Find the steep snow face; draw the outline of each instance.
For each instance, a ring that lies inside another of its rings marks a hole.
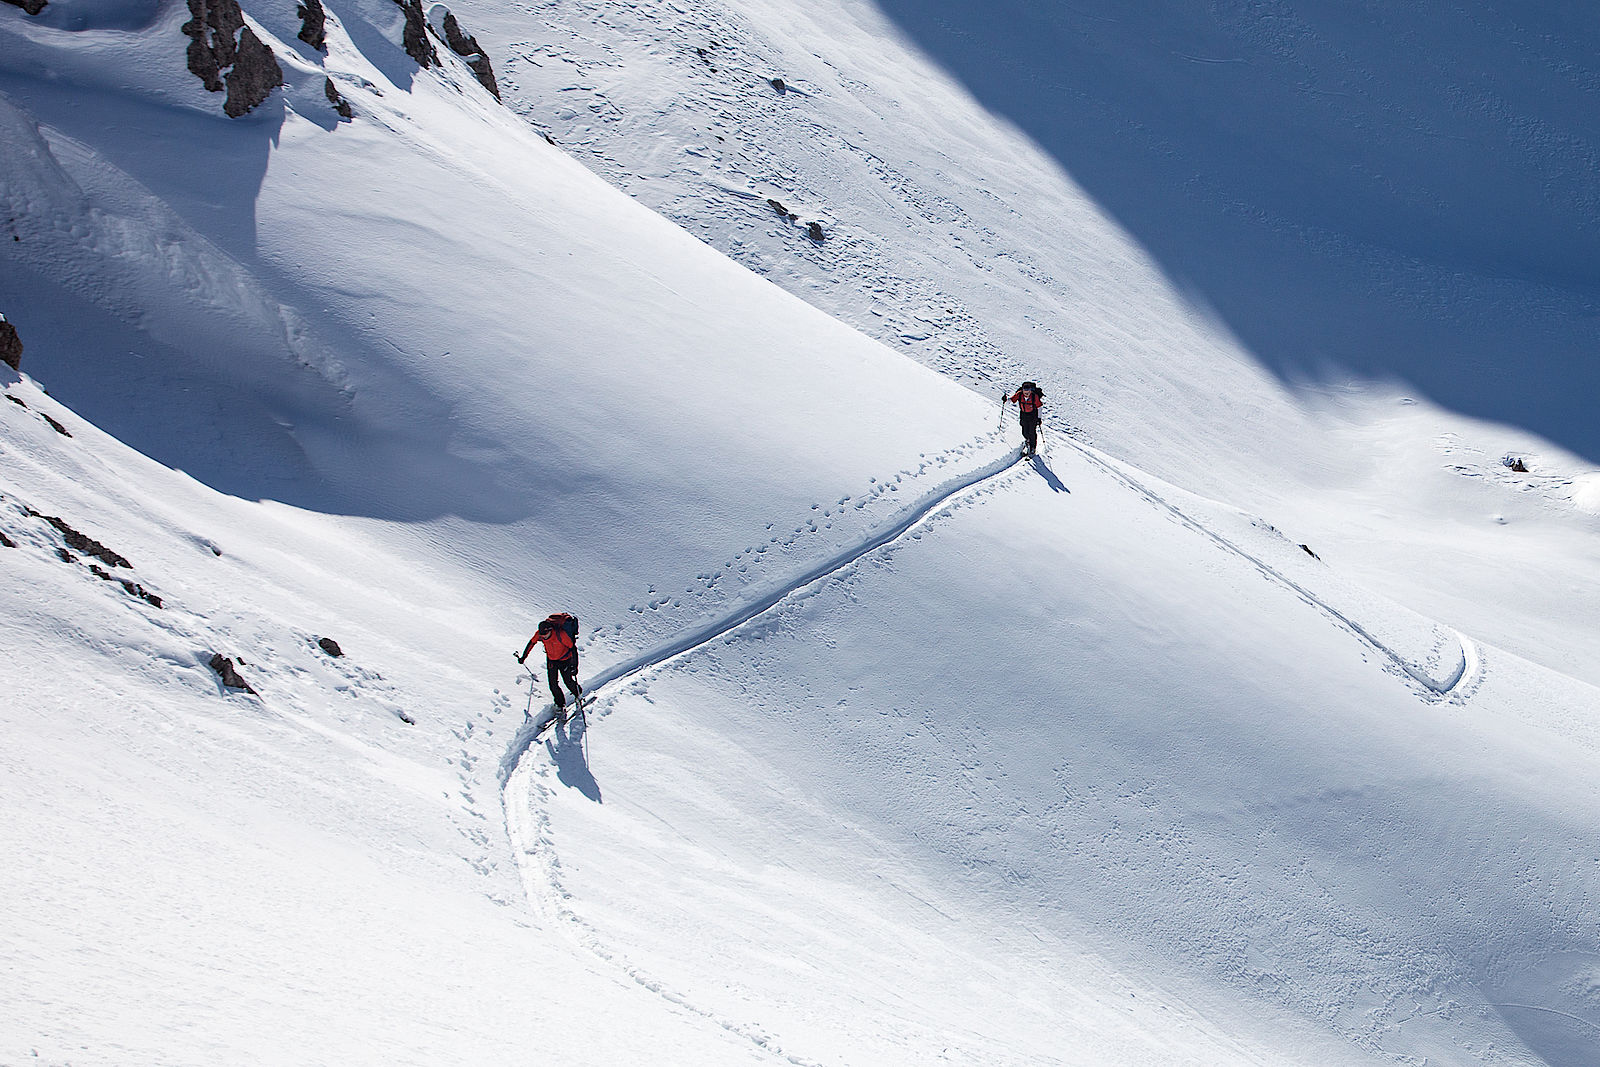
[[[1373,378],[1398,378],[1454,410],[1523,427],[1598,462],[1600,432],[1579,398],[1594,389],[1592,314],[1600,298],[1592,265],[1600,253],[1594,162],[1600,155],[1594,24],[1564,3],[1533,3],[1469,10],[1436,1],[1383,10],[1304,0],[1262,8],[1155,3],[1131,20],[1119,3],[1092,3],[1067,9],[1008,2],[983,10],[939,0],[885,0],[881,10],[991,110],[1013,122],[1082,183],[1163,265],[1217,309],[1253,355],[1290,380],[1321,374],[1326,365]]]
[[[1387,13],[1313,1],[1199,10],[1179,2],[1148,5],[1134,18],[1119,3],[974,5],[930,0],[784,5],[698,0],[688,3],[479,6],[507,55],[511,101],[606,173],[743,261],[930,361],[980,376],[997,368],[1048,371],[1080,404],[1085,427],[1125,451],[1163,425],[1157,412],[1118,413],[1120,394],[1147,394],[1166,378],[1209,387],[1181,403],[1204,410],[1270,399],[1264,384],[1227,372],[1227,357],[1253,359],[1289,383],[1400,382],[1464,414],[1514,424],[1600,462],[1600,439],[1583,404],[1597,293],[1590,264],[1597,256],[1594,28],[1559,3],[1467,12],[1436,2]],[[811,218],[833,235],[822,249],[798,239]],[[767,196],[799,215],[797,224],[776,220]]]
[[[506,102],[609,180],[784,288],[982,393],[1034,377],[1049,390],[1051,424],[1183,487],[1258,513],[1417,609],[1452,621],[1535,661],[1600,683],[1596,526],[1573,490],[1596,464],[1588,402],[1596,293],[1579,267],[1595,237],[1587,154],[1593,154],[1593,65],[1572,44],[1594,36],[1549,4],[1462,16],[1429,4],[1403,13],[1352,13],[1309,2],[1206,13],[1160,4],[1134,19],[1115,5],[1055,9],[926,3],[772,5],[721,0],[643,1],[621,7],[604,3],[463,6],[498,56]],[[1529,457],[1529,477],[1508,477],[1506,454]],[[806,235],[813,220],[828,234],[820,245]]]
[[[996,343],[971,364],[887,348],[763,280],[608,186],[492,101],[457,58],[420,71],[401,48],[398,8],[369,0],[330,8],[327,55],[300,46],[283,8],[253,23],[284,61],[287,88],[236,123],[164,47],[181,47],[174,9],[74,29],[0,7],[0,307],[24,332],[30,376],[0,379],[0,640],[6,663],[3,848],[0,978],[8,1014],[0,1059],[82,1063],[635,1061],[756,1062],[1392,1063],[1399,1059],[1581,1066],[1595,1030],[1595,689],[1518,657],[1464,622],[1516,601],[1499,632],[1577,663],[1594,644],[1587,484],[1437,412],[1335,397],[1337,418],[1298,410],[1053,168],[934,76],[911,121],[864,115],[861,132],[917,126],[963,133],[1054,183],[1081,253],[1069,262],[995,255],[1006,281],[951,287],[1023,338],[1037,277],[1108,338],[1141,314],[1156,326],[1126,379],[1097,348],[1108,434],[1158,426],[1146,453],[1201,497],[1049,427],[1045,461],[1013,462],[991,389],[1019,369]],[[836,28],[851,64],[740,73],[786,108],[879,68],[893,87],[929,74],[868,9],[749,7],[802,42]],[[543,678],[510,662],[535,617],[562,608],[581,615],[588,715],[545,732]],[[1388,570],[1319,536],[1348,523],[1347,546],[1404,532],[1461,567],[1450,613],[1418,614],[1382,595]],[[743,185],[739,195],[797,264],[848,242],[848,220],[795,206],[796,222],[823,222],[818,246]],[[952,169],[926,153],[839,155],[913,191]],[[1536,589],[1495,590],[1481,556],[1514,542],[1545,571]],[[938,256],[901,270],[883,258],[886,292],[918,292]],[[127,566],[90,558],[50,516],[126,555]],[[226,690],[207,663],[228,655],[257,694]],[[700,18],[706,7],[603,9],[625,29],[642,12]],[[660,57],[724,76],[711,46]],[[491,12],[463,8],[469,30],[488,40]],[[353,111],[343,122],[324,91],[329,79]]]

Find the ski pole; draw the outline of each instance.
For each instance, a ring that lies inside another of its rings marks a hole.
[[[1002,390],[1000,397],[999,424],[997,428],[1000,432],[1004,432],[1005,418],[1006,393]]]

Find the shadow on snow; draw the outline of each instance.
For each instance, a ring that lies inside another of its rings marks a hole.
[[[1581,4],[1463,6],[1439,0],[1380,6],[1299,0],[1270,5],[1196,5],[1174,0],[1078,0],[1070,5],[1001,0],[984,6],[949,0],[877,0],[881,10],[988,109],[1017,125],[1146,248],[1179,289],[1216,313],[1266,367],[1292,385],[1356,376],[1402,382],[1460,413],[1517,425],[1600,462],[1600,424],[1589,408],[1600,387],[1600,364],[1593,357],[1600,319],[1600,100],[1600,40]]]

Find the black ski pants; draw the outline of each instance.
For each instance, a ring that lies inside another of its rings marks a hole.
[[[1026,442],[1028,452],[1035,452],[1037,447],[1037,434],[1040,423],[1040,415],[1038,411],[1029,412],[1025,411],[1020,414],[1021,429]]]
[[[577,680],[579,662],[577,652],[573,651],[568,657],[560,660],[547,660],[547,674],[549,686],[557,707],[565,707],[566,699],[560,688],[560,681],[564,681],[575,698],[582,692]]]

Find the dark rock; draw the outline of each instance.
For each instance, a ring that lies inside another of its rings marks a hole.
[[[394,713],[400,720],[408,725],[415,725],[415,720],[402,710],[396,709]]]
[[[1506,456],[1503,462],[1509,470],[1519,473],[1528,473],[1529,469],[1526,464],[1523,458],[1519,456]]]
[[[163,603],[160,597],[150,593],[137,583],[124,579],[116,579],[127,593],[151,604],[157,608],[161,608]]]
[[[332,79],[328,77],[325,81],[325,94],[328,100],[340,117],[347,120],[353,118],[353,112],[350,104],[343,99]]]
[[[187,0],[192,19],[182,26],[182,32],[192,39],[187,52],[188,69],[200,78],[209,91],[227,93],[223,110],[230,117],[240,117],[262,103],[283,81],[282,70],[270,48],[246,25],[237,0]]]
[[[40,415],[58,434],[70,438],[73,436],[62,424],[47,414],[41,412]]]
[[[789,216],[787,209],[780,201],[769,197],[765,203],[780,217],[788,218]]]
[[[237,0],[187,0],[192,18],[181,27],[182,32],[192,39],[187,51],[188,69],[200,78],[209,91],[220,92],[224,89],[222,71],[233,64],[236,52],[236,36],[245,24]]]
[[[405,24],[403,32],[403,45],[405,50],[421,68],[426,68],[438,65],[439,59],[436,51],[427,33],[426,20],[419,0],[394,0],[405,13]]]
[[[13,548],[18,548],[17,544],[13,541],[2,531],[0,531],[0,547]]]
[[[97,577],[104,581],[111,581],[116,580],[110,574],[97,564],[90,564],[88,569]]]
[[[780,77],[770,78],[770,83],[775,90],[780,94],[786,93],[787,89],[785,81]]]
[[[324,637],[319,639],[317,643],[320,648],[331,657],[340,658],[343,656],[342,650],[336,641],[328,637]]]
[[[124,557],[95,540],[79,533],[58,517],[50,516],[40,516],[60,532],[68,546],[83,554],[97,558],[114,567],[132,568],[132,564]]]
[[[223,685],[227,687],[255,694],[253,688],[239,676],[232,660],[218,653],[214,653],[208,664],[213,671],[217,673]]]
[[[5,394],[7,400],[21,407],[25,410],[29,410],[25,402],[20,398],[9,394]]]
[[[297,7],[297,14],[302,18],[302,26],[297,36],[302,41],[320,52],[326,52],[326,12],[320,0],[302,0]]]
[[[76,558],[65,548],[57,548],[56,553],[61,560],[66,563],[72,563],[76,562]]]
[[[3,362],[14,370],[20,370],[20,363],[23,351],[23,345],[14,326],[0,314],[0,362]]]
[[[1314,559],[1319,560],[1321,558],[1307,545],[1302,543],[1298,546]]]
[[[47,0],[4,0],[7,2],[22,9],[28,14],[32,16],[36,16],[40,14],[47,5]]]
[[[240,33],[235,62],[225,79],[227,95],[224,105],[224,113],[233,119],[244,115],[266,100],[274,90],[283,84],[283,73],[274,53],[247,25]]]
[[[826,235],[820,223],[815,220],[808,224],[807,235],[812,241],[820,244],[826,239]]]
[[[443,28],[446,42],[453,52],[465,59],[480,83],[497,101],[501,99],[488,55],[479,45],[473,36],[463,33],[454,15],[448,12],[443,17]]]

